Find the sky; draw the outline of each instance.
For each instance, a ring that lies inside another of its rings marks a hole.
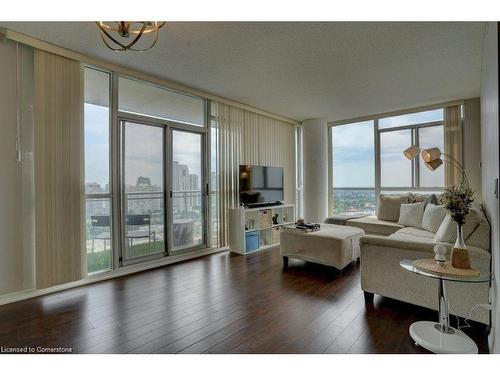
[[[356,123],[333,127],[332,134],[333,158],[333,177],[334,187],[375,187],[375,171],[373,121]],[[132,124],[127,125],[125,140],[126,158],[125,184],[134,185],[138,176],[149,177],[154,185],[162,186],[163,160],[163,128],[157,127]],[[109,166],[109,115],[108,108],[85,103],[85,140],[86,182],[97,182],[103,187],[108,184]],[[410,162],[402,156],[402,151],[411,144],[411,134],[408,129],[381,134],[381,176],[382,186],[388,187],[411,186],[411,177]],[[176,131],[172,133],[173,160],[188,165],[190,173],[201,175],[201,162],[200,135]],[[415,114],[399,116],[379,120],[379,125],[385,128],[419,122],[427,122],[442,119],[442,110],[434,110]],[[442,127],[422,130],[420,136],[421,147],[437,146],[444,149]],[[444,179],[444,167],[433,173],[422,166],[421,171],[421,185],[431,187],[441,184]],[[215,166],[215,154],[211,153],[211,164]],[[212,147],[216,146],[213,138]]]

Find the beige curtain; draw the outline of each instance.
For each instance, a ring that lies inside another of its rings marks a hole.
[[[444,153],[453,157],[461,163],[462,163],[462,116],[461,105],[447,107],[445,108],[444,119],[444,141],[445,145],[444,149]],[[446,162],[444,165],[445,169],[445,186],[450,186],[459,184],[461,180],[461,176],[457,168],[453,167],[450,163]]]
[[[216,134],[215,142],[217,150],[217,188],[218,194],[212,198],[217,199],[217,211],[211,221],[218,223],[218,229],[214,236],[214,241],[220,246],[226,246],[228,242],[228,209],[237,207],[239,203],[239,164],[246,164],[284,167],[284,197],[286,203],[295,203],[295,129],[293,125],[258,114],[229,106],[225,104],[212,102],[212,114],[216,120],[211,122]]]
[[[36,288],[44,288],[81,279],[84,275],[85,255],[85,241],[84,168],[83,97],[83,70],[79,62],[35,49],[34,64],[35,98],[35,126],[34,143],[35,165],[35,200]]]

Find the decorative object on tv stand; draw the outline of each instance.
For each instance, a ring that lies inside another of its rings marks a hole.
[[[447,154],[442,153],[438,147],[420,150],[417,146],[412,146],[403,151],[404,156],[410,160],[418,156],[419,152],[426,166],[433,171],[440,167],[445,161],[458,170],[461,176],[461,183],[457,186],[446,187],[442,196],[443,205],[449,211],[450,215],[457,225],[457,238],[451,254],[451,263],[453,267],[463,269],[471,269],[469,254],[463,236],[463,227],[467,215],[470,211],[473,200],[473,192],[470,188],[467,176],[461,163],[455,158]]]
[[[277,225],[278,223],[278,216],[279,216],[277,213],[272,216],[272,221],[273,225]]]
[[[437,264],[444,265],[446,261],[446,252],[447,250],[445,246],[441,244],[436,244],[434,247],[435,259]]]
[[[97,21],[96,23],[99,29],[102,41],[108,48],[114,51],[128,51],[126,50],[141,52],[148,50],[154,47],[159,37],[160,29],[164,26],[166,22],[150,21],[120,21],[116,22],[104,21]],[[150,35],[150,41],[145,47],[135,47],[141,38]]]

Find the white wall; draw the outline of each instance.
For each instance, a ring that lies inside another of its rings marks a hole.
[[[303,206],[304,218],[306,221],[322,223],[328,215],[328,131],[326,119],[311,119],[303,122],[303,196],[304,208]]]
[[[497,279],[493,283],[494,308],[492,336],[491,335],[492,349],[495,353],[500,353],[500,294],[500,251],[499,236],[500,232],[499,215],[499,202],[494,193],[495,189],[495,181],[499,176],[499,110],[498,81],[498,47],[497,26],[496,22],[487,24],[483,54],[481,81],[481,132],[482,154],[482,194],[484,207],[492,227],[492,245],[493,269]]]
[[[33,236],[33,221],[26,218],[34,218],[32,195],[32,181],[30,184],[29,177],[33,173],[32,162],[21,163],[16,160],[17,109],[16,44],[9,41],[0,44],[0,186],[0,295],[31,288],[33,284],[34,247],[32,242]],[[28,155],[33,149],[29,149],[30,139],[30,129],[32,122],[26,121],[22,127],[26,136],[23,141],[24,149]],[[21,59],[28,58],[25,49],[20,51]],[[23,175],[27,182],[23,185]],[[23,66],[29,69],[29,63]],[[27,92],[26,99],[30,97]],[[23,111],[25,117],[27,112]]]

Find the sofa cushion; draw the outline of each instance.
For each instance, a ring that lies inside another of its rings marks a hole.
[[[447,212],[444,206],[440,205],[436,205],[431,203],[428,203],[425,208],[422,219],[422,223],[421,228],[431,232],[436,233],[440,226]]]
[[[426,204],[425,200],[424,202],[415,203],[401,204],[399,217],[398,224],[405,226],[413,227],[417,227],[417,228],[421,227],[423,214]]]
[[[490,239],[491,235],[491,230],[490,225],[483,210],[481,206],[475,202],[473,204],[473,209],[477,212],[480,217],[480,223],[472,233],[471,235],[467,237],[465,241],[467,245],[481,248],[490,251],[491,249]]]
[[[366,233],[386,236],[391,234],[404,227],[395,222],[380,220],[375,215],[365,217],[356,219],[351,219],[347,221],[346,225],[356,227],[363,229]]]
[[[408,195],[381,195],[379,201],[378,209],[377,214],[377,218],[380,220],[394,222],[398,222],[400,213],[400,208],[402,203],[408,203]]]
[[[487,220],[483,220],[485,221],[481,221],[477,228],[474,231],[465,241],[468,246],[472,246],[484,249],[491,252],[491,242],[490,244],[491,229],[489,224]]]
[[[457,227],[456,222],[452,219],[450,214],[447,213],[436,234],[434,240],[436,242],[444,242],[453,243],[456,241],[457,233],[456,235]],[[481,221],[482,216],[482,212],[473,206],[471,210],[467,216],[466,215],[465,223],[463,227],[463,237],[466,241],[478,226]]]
[[[415,242],[432,243],[434,239],[435,234],[432,232],[423,229],[411,227],[405,227],[390,235],[389,238],[404,241]]]

